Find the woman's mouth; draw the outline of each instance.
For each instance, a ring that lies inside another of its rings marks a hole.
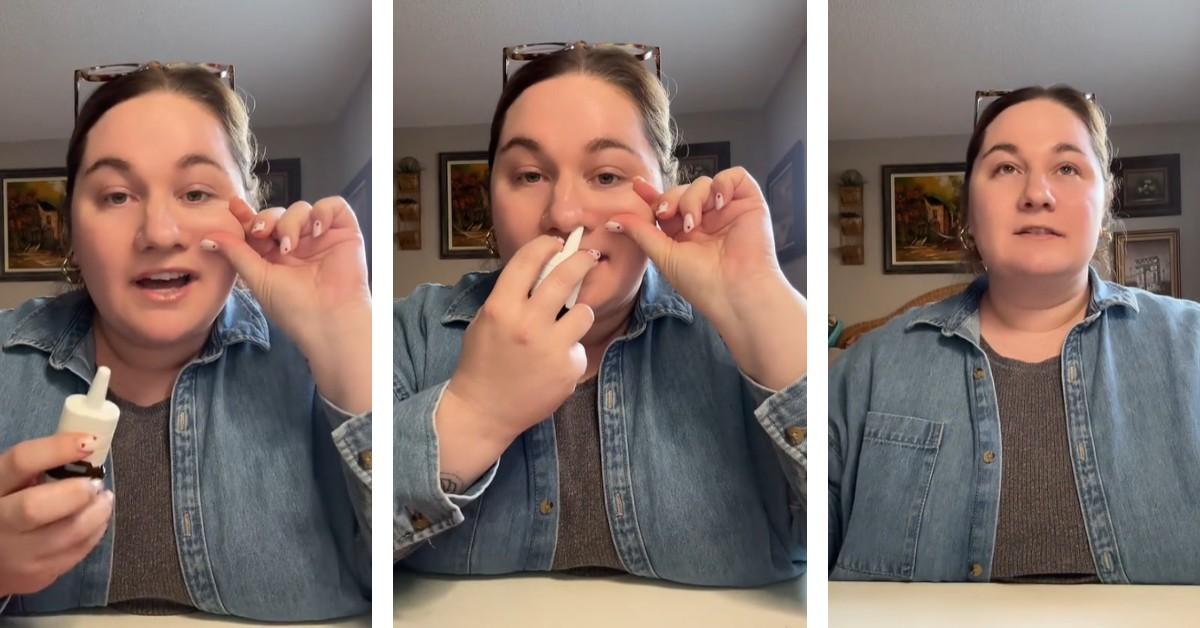
[[[1040,226],[1026,226],[1016,231],[1015,235],[1022,237],[1033,239],[1052,239],[1065,237],[1062,233],[1048,227]]]
[[[142,293],[150,299],[159,302],[168,302],[178,300],[185,295],[189,286],[196,281],[198,277],[194,272],[186,271],[170,270],[172,271],[156,271],[140,275],[133,280],[134,285],[138,287]]]

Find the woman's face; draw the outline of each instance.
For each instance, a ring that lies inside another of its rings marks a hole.
[[[988,126],[970,183],[970,229],[988,272],[1024,276],[1069,276],[1083,271],[1095,253],[1106,206],[1104,171],[1096,156],[1085,124],[1069,109],[1053,100],[1035,99],[1007,108]]]
[[[591,306],[600,318],[630,301],[637,292],[648,258],[629,238],[608,232],[603,225],[617,213],[636,213],[653,223],[653,213],[632,188],[632,178],[638,175],[662,189],[661,173],[636,106],[626,94],[603,80],[582,74],[567,74],[538,83],[526,89],[508,110],[498,144],[491,181],[495,229],[502,260],[506,262],[519,247],[541,234],[565,236],[580,225],[585,228],[580,250],[595,249],[602,253],[601,261],[585,278],[577,301]]]
[[[72,241],[74,254],[89,293],[105,326],[127,339],[151,348],[207,333],[235,282],[235,270],[219,256],[202,251],[197,245],[205,234],[220,230],[241,234],[240,225],[227,208],[233,196],[244,196],[244,189],[220,122],[204,106],[184,96],[166,91],[157,91],[126,100],[106,112],[89,131],[73,197],[72,210]]]

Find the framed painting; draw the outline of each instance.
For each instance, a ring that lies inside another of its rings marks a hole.
[[[1112,166],[1117,185],[1114,201],[1114,211],[1119,218],[1133,218],[1181,214],[1180,154],[1164,154],[1114,159]]]
[[[1180,229],[1166,229],[1116,233],[1114,240],[1114,250],[1115,272],[1117,283],[1146,290],[1157,294],[1181,298],[1181,269],[1179,253]]]
[[[260,162],[255,166],[254,173],[259,179],[262,195],[261,208],[280,207],[286,208],[296,201],[302,200],[301,179],[301,160],[297,158],[273,159]]]
[[[0,194],[3,204],[0,210],[3,250],[3,265],[0,269],[0,280],[30,280],[51,281],[61,276],[63,262],[69,251],[70,236],[63,212],[66,208],[66,170],[62,168],[0,171]]]
[[[680,185],[689,183],[701,176],[713,176],[719,172],[730,167],[730,142],[712,142],[706,143],[682,144],[675,149],[675,156],[679,162],[678,181]]]
[[[962,271],[963,251],[959,237],[963,218],[960,203],[965,170],[965,163],[936,163],[932,164],[883,165],[881,180],[884,235],[884,273],[952,273]]]
[[[804,147],[803,142],[797,142],[767,177],[765,191],[771,218],[777,256],[782,263],[806,254],[806,208]]]
[[[486,152],[449,152],[439,153],[439,196],[440,258],[487,258],[496,257],[488,250],[487,236],[492,227],[490,200],[489,171]]]

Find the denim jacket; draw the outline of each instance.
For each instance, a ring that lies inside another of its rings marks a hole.
[[[830,382],[829,521],[830,578],[847,580],[988,581],[991,577],[1003,469],[1002,434],[991,368],[981,347],[979,305],[987,280],[981,277],[961,295],[909,312],[862,339],[832,366]],[[1102,281],[1094,271],[1090,274],[1091,297],[1085,319],[1070,330],[1061,349],[1062,381],[1069,446],[1077,491],[1097,576],[1104,583],[1199,583],[1200,571],[1200,305]]]
[[[701,585],[755,586],[799,576],[804,567],[805,379],[778,391],[766,390],[741,373],[715,330],[651,269],[646,272],[628,330],[605,350],[598,375],[598,409],[604,489],[613,543],[625,569],[635,575]],[[395,457],[395,554],[405,567],[420,572],[475,575],[551,570],[559,522],[557,490],[559,469],[554,422],[546,419],[519,436],[482,478],[460,496],[439,489],[437,440],[433,421],[441,395],[457,364],[465,329],[493,289],[498,273],[468,273],[453,287],[424,285],[395,305]]]
[[[316,620],[366,613],[370,609],[369,514],[371,415],[349,416],[318,395],[304,356],[266,317],[250,295],[235,289],[217,319],[202,352],[181,370],[173,387],[170,406],[171,493],[178,554],[184,581],[195,606],[204,612],[275,621]],[[92,326],[94,306],[83,290],[55,298],[34,300],[0,314],[0,448],[54,434],[65,397],[87,391],[96,368]],[[47,613],[107,605],[113,555],[114,516],[103,539],[85,559],[42,592],[8,599],[6,613]],[[116,494],[115,509],[121,509],[122,468],[113,468],[110,457],[105,484]]]

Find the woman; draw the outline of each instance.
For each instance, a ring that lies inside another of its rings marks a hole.
[[[67,152],[67,209],[63,211],[82,285],[57,298],[36,299],[0,315],[0,554],[0,592],[9,613],[49,613],[103,605],[150,614],[197,610],[264,620],[314,620],[363,613],[369,609],[368,515],[370,418],[369,355],[369,298],[362,238],[351,209],[338,197],[255,212],[254,153],[246,109],[236,94],[208,67],[147,65],[102,84],[80,111]],[[54,434],[65,396],[86,391],[98,365],[111,368],[110,397],[122,410],[103,484],[77,479],[38,483],[43,471],[79,460],[92,450],[92,434]]]
[[[739,167],[671,189],[676,169],[667,97],[663,87],[634,56],[614,47],[576,45],[529,62],[506,83],[493,119],[489,155],[496,241],[504,268],[499,272],[467,274],[454,286],[423,286],[395,306],[396,557],[411,570],[452,574],[497,574],[528,571],[604,569],[695,584],[753,586],[795,577],[803,570],[804,489],[804,300],[787,282],[775,259],[768,210],[755,181]],[[576,228],[585,229],[581,248],[534,289],[540,270]],[[577,304],[558,318],[572,291],[582,281]]]
[[[963,294],[907,313],[861,340],[830,369],[830,578],[955,581],[1196,583],[1200,554],[1193,527],[1200,514],[1194,470],[1200,462],[1200,397],[1196,384],[1200,306],[1103,281],[1092,265],[1102,266],[1110,235],[1113,180],[1109,167],[1112,152],[1103,115],[1093,102],[1069,86],[1023,88],[995,100],[979,118],[969,144],[963,197],[969,252],[985,271]]]

